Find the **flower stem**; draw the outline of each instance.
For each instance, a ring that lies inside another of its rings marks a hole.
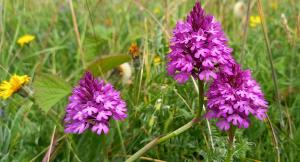
[[[124,162],[132,162],[136,160],[140,157],[146,152],[155,146],[165,141],[182,133],[191,128],[194,124],[199,122],[199,120],[198,118],[194,118],[189,122],[176,130],[162,137],[158,137],[153,140],[147,144],[142,148],[134,154],[128,159]]]
[[[201,115],[203,107],[204,99],[204,85],[203,81],[199,80],[198,79],[198,84],[199,98],[199,109],[195,112],[197,112],[196,114],[196,118],[199,118]]]
[[[226,162],[231,162],[232,160],[232,158],[234,150],[233,146],[234,138],[235,128],[231,127],[229,131],[228,132],[228,146],[227,155],[225,161]]]

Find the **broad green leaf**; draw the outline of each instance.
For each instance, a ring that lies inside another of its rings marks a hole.
[[[132,56],[121,54],[117,55],[109,55],[102,57],[98,59],[97,59],[88,66],[86,70],[91,72],[95,75],[98,76],[105,73],[110,70],[114,68],[123,63],[130,61],[131,57]]]
[[[59,101],[70,93],[72,88],[67,82],[60,78],[53,75],[47,74],[43,74],[41,75],[36,77],[36,78],[33,84],[35,92],[34,93],[34,97],[36,102],[42,110],[46,111],[46,112]]]

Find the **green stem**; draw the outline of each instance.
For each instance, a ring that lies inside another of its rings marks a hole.
[[[270,43],[268,36],[267,29],[265,22],[264,15],[263,11],[262,6],[261,0],[258,0],[258,8],[261,20],[261,23],[265,40],[266,45],[267,49],[268,57],[271,69],[272,74],[272,78],[275,90],[275,93],[277,100],[280,104],[280,99],[278,87],[277,78],[274,65],[273,62],[272,53]]]
[[[204,104],[204,82],[200,80],[198,80],[198,90],[199,104],[199,108],[196,114],[196,117],[200,117],[203,110],[205,111]],[[211,149],[214,150],[214,147],[211,129],[210,126],[209,122],[206,118],[207,129],[208,127],[208,132],[209,140],[211,144]],[[209,147],[208,148],[209,150]]]
[[[258,9],[261,20],[261,23],[264,35],[266,45],[268,53],[268,57],[272,73],[272,78],[274,86],[275,94],[277,103],[279,107],[280,117],[280,124],[282,127],[286,127],[284,125],[283,113],[281,104],[281,100],[278,87],[277,78],[275,68],[273,64],[273,61],[271,48],[268,37],[266,23],[264,17],[264,13],[263,11],[262,4],[261,0],[258,0]],[[280,152],[279,148],[278,143],[276,145],[276,136],[272,127],[272,126],[271,122],[269,122],[272,132],[274,140],[275,147],[275,151],[277,155],[277,162],[280,162]],[[269,121],[270,121],[269,117],[268,120]]]
[[[261,0],[258,0],[258,9],[261,20],[261,24],[263,31],[265,42],[267,48],[268,58],[272,74],[272,78],[274,86],[275,95],[277,103],[280,108],[279,110],[280,112],[280,121],[282,126],[284,126],[283,115],[281,104],[281,98],[280,98],[278,85],[276,71],[273,62],[271,47],[268,35],[266,23],[264,18],[265,18],[262,6],[262,4]]]
[[[105,147],[99,147],[102,149],[99,151],[102,151],[103,161],[104,162],[109,162],[108,157],[108,153]],[[105,146],[106,144],[106,139],[104,135],[101,135],[100,138],[101,142],[100,140],[102,146]]]
[[[199,120],[198,118],[194,118],[189,122],[176,130],[162,137],[158,137],[153,140],[147,144],[142,148],[134,154],[128,159],[124,162],[132,162],[136,160],[140,157],[146,152],[155,146],[167,140],[168,140],[173,137],[177,136],[182,133],[191,128],[194,124],[199,122]]]
[[[125,156],[127,155],[126,152],[125,145],[124,147],[124,142],[121,131],[119,123],[116,121],[115,121],[117,129],[118,134],[120,139],[122,150]]]
[[[278,144],[278,140],[276,134],[272,123],[268,115],[267,116],[267,122],[270,128],[270,130],[272,134],[272,140],[274,147],[275,153],[276,151],[277,158],[277,162],[280,162],[280,152]]]
[[[228,132],[228,148],[227,155],[225,161],[226,162],[231,162],[232,160],[232,158],[234,150],[233,146],[234,138],[234,136],[235,130],[232,126]]]
[[[203,107],[204,99],[204,85],[203,81],[199,80],[198,79],[198,84],[199,98],[199,109],[195,112],[197,112],[196,114],[196,118],[199,118],[201,115]]]

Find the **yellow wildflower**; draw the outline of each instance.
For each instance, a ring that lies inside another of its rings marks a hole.
[[[156,7],[153,12],[156,14],[160,14],[161,11],[159,7]]]
[[[270,5],[273,10],[277,10],[278,8],[278,3],[276,2],[271,2]]]
[[[260,16],[250,16],[250,26],[254,28],[261,23],[261,21]]]
[[[139,55],[139,48],[136,43],[131,43],[131,44],[128,50],[131,55],[133,58],[137,58]]]
[[[26,44],[27,44],[34,40],[35,38],[35,36],[26,34],[26,35],[23,36],[18,39],[17,43],[22,47]]]
[[[156,66],[160,64],[161,63],[161,59],[160,56],[155,56],[154,59],[154,65],[156,65]]]
[[[2,99],[7,99],[9,97],[14,93],[18,91],[23,86],[29,82],[30,79],[31,78],[26,75],[21,76],[15,75],[13,75],[10,79],[9,81],[2,81],[2,83],[0,85],[0,97],[4,98]]]

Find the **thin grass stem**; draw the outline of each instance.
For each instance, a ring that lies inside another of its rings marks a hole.
[[[119,123],[116,121],[115,122],[117,129],[117,130],[120,140],[123,153],[125,156],[127,155],[125,147],[123,138]]]
[[[280,162],[280,153],[277,137],[275,131],[275,130],[271,121],[271,120],[267,114],[267,122],[271,130],[272,136],[272,140],[274,147],[274,149],[276,153],[277,162]]]
[[[48,162],[50,162],[50,159],[53,147],[54,139],[56,131],[56,126],[55,124],[54,128],[51,139],[51,141],[48,152],[46,153],[47,161]]]
[[[261,20],[261,24],[263,31],[265,41],[267,49],[267,51],[269,62],[271,69],[272,74],[272,78],[275,90],[276,99],[279,105],[280,105],[280,99],[278,86],[276,73],[275,68],[273,62],[272,53],[271,48],[267,31],[266,22],[265,22],[263,10],[261,0],[258,0],[258,7],[259,13]],[[281,112],[282,115],[282,110],[280,110]]]
[[[258,0],[258,9],[261,20],[261,24],[263,31],[266,45],[268,53],[268,57],[272,73],[272,78],[275,90],[276,99],[277,103],[280,108],[280,113],[281,125],[283,125],[283,112],[280,105],[281,105],[280,100],[278,85],[277,80],[275,69],[273,64],[272,53],[269,41],[266,24],[265,22],[263,9],[261,0]],[[272,133],[273,141],[275,149],[274,147],[277,157],[277,162],[280,162],[280,153],[277,138],[275,133],[271,122],[269,117],[267,115],[267,119],[271,129]]]
[[[241,55],[240,64],[242,65],[244,63],[245,51],[247,39],[247,34],[249,21],[251,4],[251,0],[248,0],[247,6],[247,10],[246,17],[243,28],[243,42],[242,46]]]
[[[78,27],[78,22],[77,24],[76,16],[73,5],[73,1],[72,0],[68,0],[69,5],[71,12],[73,24],[74,30],[76,37],[76,39],[78,47],[80,58],[80,59],[82,63],[83,67],[85,67],[85,63],[83,51],[81,43],[80,35]]]

